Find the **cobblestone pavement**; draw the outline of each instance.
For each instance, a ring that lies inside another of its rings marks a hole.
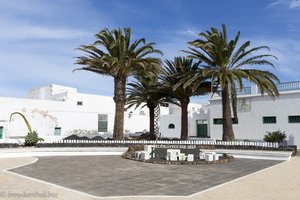
[[[195,165],[164,165],[145,163],[124,159],[119,156],[61,156],[59,157],[40,157],[36,163],[11,170],[10,171],[52,183],[72,189],[103,197],[108,196],[161,195],[184,196],[192,194],[246,175],[270,166],[280,163],[282,161],[263,160],[237,159],[231,163],[221,164]]]

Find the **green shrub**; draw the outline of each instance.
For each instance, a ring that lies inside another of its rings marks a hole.
[[[267,142],[279,142],[279,143],[284,141],[286,137],[286,136],[285,132],[283,132],[279,130],[278,131],[268,132],[266,131],[267,134],[265,135],[263,140]]]
[[[34,131],[30,132],[26,135],[25,140],[25,146],[33,146],[40,141],[44,141],[44,139],[39,137],[38,136],[37,131]]]

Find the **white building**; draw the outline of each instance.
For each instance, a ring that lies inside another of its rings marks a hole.
[[[188,127],[189,137],[196,137],[207,138],[208,136],[208,106],[203,106],[199,104],[190,103],[188,107]],[[160,116],[160,132],[162,135],[162,137],[173,138],[180,138],[181,132],[181,109],[180,107],[170,103],[169,108],[169,112]]]
[[[266,94],[263,97],[259,92],[257,86],[246,87],[238,96],[238,105],[237,107],[238,123],[233,125],[234,134],[236,139],[258,139],[262,140],[267,131],[273,132],[278,130],[285,131],[288,137],[287,139],[289,144],[294,144],[300,147],[300,81],[296,82],[282,83],[277,85],[280,95],[278,98],[273,99]],[[210,100],[209,113],[209,137],[218,139],[222,138],[222,108],[221,97],[215,96]]]
[[[9,118],[12,112],[20,112],[24,114],[32,126],[32,129],[37,131],[39,135],[49,141],[56,140],[71,134],[78,130],[84,130],[94,132],[105,132],[112,133],[113,131],[114,114],[115,110],[115,104],[112,97],[78,93],[76,88],[67,87],[53,84],[52,85],[38,88],[28,92],[28,99],[0,97],[0,139],[3,143],[8,138],[21,138],[25,136],[28,131],[24,122],[20,116],[15,115],[10,123]],[[148,130],[149,117],[147,108],[134,110],[132,109],[125,112],[124,127],[125,132],[134,132]]]
[[[69,87],[52,84],[53,85],[38,88],[29,91],[27,99],[0,97],[0,142],[5,142],[9,138],[17,138],[24,137],[27,133],[27,129],[24,122],[21,117],[15,116],[11,122],[8,120],[12,112],[19,112],[25,114],[33,129],[37,131],[39,135],[49,141],[56,140],[70,135],[80,129],[92,132],[109,133],[113,132],[115,105],[112,97],[78,93],[76,88]],[[274,100],[267,95],[261,96],[256,86],[246,87],[238,96],[238,123],[233,125],[235,135],[236,139],[249,139],[262,140],[267,131],[275,131],[279,129],[287,134],[289,143],[300,146],[300,82],[291,82],[277,85],[281,95]],[[191,103],[188,108],[189,114],[189,137],[220,139],[222,138],[222,115],[221,98],[216,94],[206,106]],[[180,138],[181,126],[181,111],[180,107],[171,104],[167,107],[160,107],[160,123],[159,125],[161,137],[176,138]],[[140,132],[149,129],[149,112],[147,107],[140,109],[133,109],[127,110],[124,114],[124,131],[128,133]]]

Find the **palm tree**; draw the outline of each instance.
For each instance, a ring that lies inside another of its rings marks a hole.
[[[159,85],[157,77],[153,75],[154,76],[142,77],[136,77],[137,81],[128,84],[127,93],[128,95],[127,100],[128,108],[135,106],[135,109],[141,106],[142,104],[142,107],[147,106],[149,110],[149,118],[150,122],[149,125],[149,129],[151,134],[154,134],[154,125],[155,115],[154,117],[155,108],[161,103],[172,102],[171,98],[169,98],[163,93],[158,90]]]
[[[202,76],[202,71],[199,67],[201,62],[193,62],[193,59],[188,59],[184,57],[175,57],[173,61],[167,59],[165,62],[166,65],[160,78],[162,82],[162,89],[163,91],[179,101],[181,109],[181,140],[188,140],[188,105],[190,102],[190,97],[192,96],[208,94],[211,90],[211,82],[206,80],[208,79]]]
[[[230,104],[230,95],[232,98],[232,102],[234,103],[233,108],[236,108],[236,86],[241,91],[244,87],[243,79],[245,79],[256,84],[262,94],[267,93],[274,98],[274,97],[279,95],[277,88],[274,82],[279,82],[279,79],[272,73],[268,71],[251,68],[248,67],[259,65],[266,65],[274,67],[273,63],[266,59],[273,58],[277,59],[276,57],[268,53],[258,54],[255,55],[254,53],[261,50],[271,50],[266,46],[261,46],[250,48],[250,41],[245,42],[240,46],[236,48],[240,35],[239,31],[233,40],[228,41],[226,27],[223,23],[222,27],[222,31],[220,31],[216,28],[211,28],[211,31],[201,32],[199,35],[200,38],[188,43],[191,46],[189,51],[184,51],[188,53],[190,58],[195,58],[203,62],[205,68],[202,75],[210,77],[213,85],[216,83],[220,86],[222,97],[223,125],[223,133],[222,140],[234,140],[234,135],[232,125],[232,120]]]
[[[95,43],[91,45],[81,45],[78,49],[82,51],[86,54],[77,58],[76,64],[85,66],[74,70],[85,70],[97,73],[102,75],[109,76],[114,78],[114,89],[115,113],[113,136],[114,139],[123,139],[124,113],[124,109],[126,98],[126,83],[129,76],[136,75],[145,75],[156,71],[160,66],[161,60],[150,56],[154,53],[162,54],[161,51],[154,49],[154,43],[146,43],[144,38],[133,41],[131,41],[131,28],[124,28],[123,31],[119,28],[111,31],[106,28],[95,35],[97,39]],[[101,48],[97,48],[98,45]]]

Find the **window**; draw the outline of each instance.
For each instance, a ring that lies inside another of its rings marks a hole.
[[[213,124],[218,125],[224,124],[223,123],[223,119],[221,118],[214,118],[213,120]],[[232,123],[234,124],[238,124],[238,118],[232,118]]]
[[[232,118],[232,123],[234,124],[238,124],[238,118]]]
[[[297,116],[288,116],[288,122],[291,123],[300,123],[300,116],[299,115]]]
[[[171,124],[168,125],[168,128],[171,129],[175,129],[175,125],[171,123]]]
[[[60,136],[61,134],[61,127],[55,127],[54,134],[56,136]]]
[[[77,105],[80,106],[84,105],[83,104],[83,102],[81,101],[77,101]]]
[[[140,115],[146,115],[144,111],[140,111],[139,114]]]
[[[102,114],[98,114],[98,132],[107,132],[108,116],[109,115]]]
[[[0,126],[0,139],[4,138],[3,137],[3,128],[4,127]]]
[[[265,116],[267,117],[263,117],[263,123],[266,124],[276,124],[276,116]]]
[[[197,124],[207,124],[208,123],[207,120],[197,120]]]
[[[222,124],[223,124],[223,119],[221,118],[214,118],[213,121],[213,123],[217,125]]]
[[[160,103],[160,106],[163,107],[169,107],[169,104],[167,103]]]

